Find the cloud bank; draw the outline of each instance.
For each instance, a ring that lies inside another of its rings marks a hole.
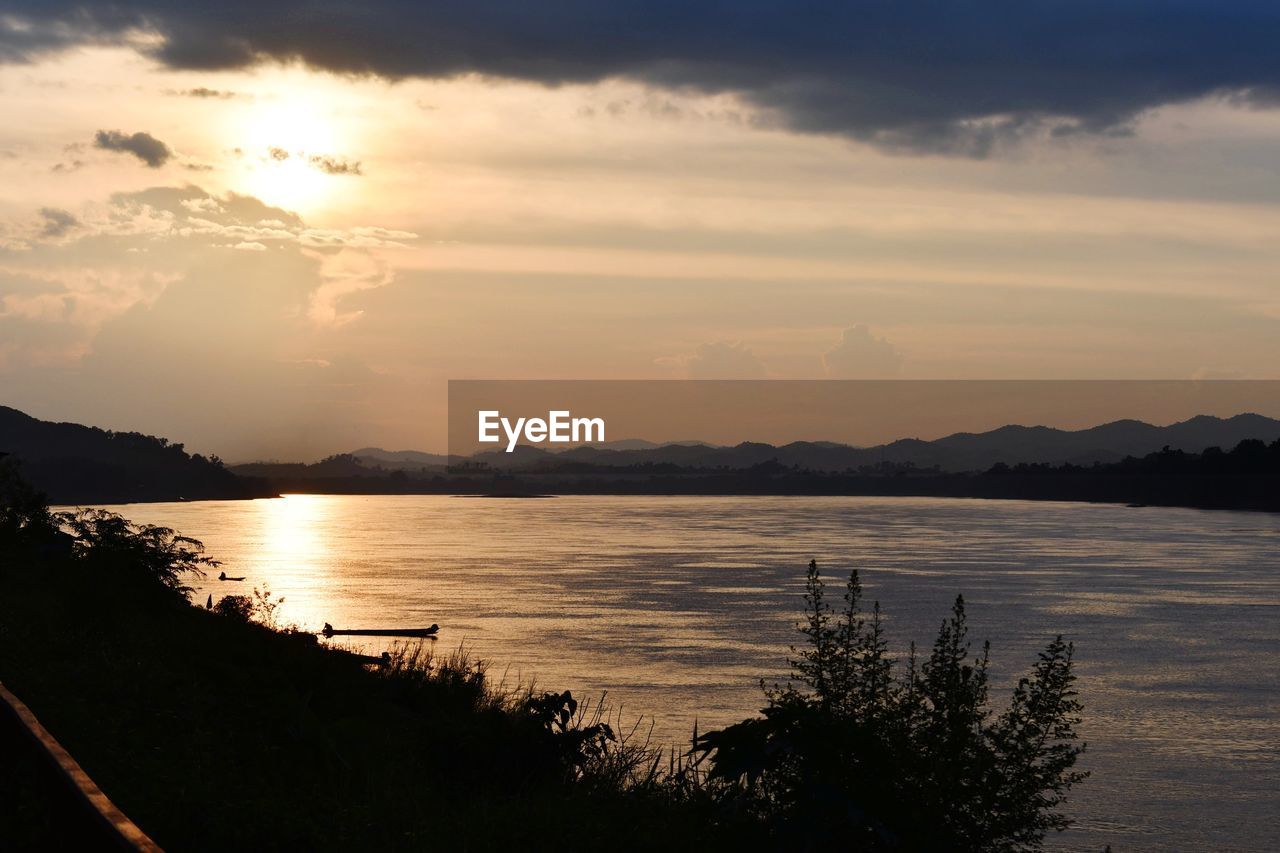
[[[153,0],[126,0],[97,8],[68,0],[13,0],[0,24],[0,61],[19,62],[84,44],[130,43],[172,68],[219,70],[289,60],[340,73],[439,78],[471,73],[550,84],[625,78],[667,88],[736,93],[758,110],[762,121],[804,132],[837,134],[895,149],[983,156],[1000,142],[1037,133],[1122,133],[1137,116],[1155,107],[1217,95],[1260,108],[1280,103],[1280,62],[1274,47],[1280,30],[1280,5],[1262,0],[1077,0],[993,0],[979,4],[937,0],[868,0],[840,3],[751,0],[728,4],[682,0],[569,0],[551,5],[502,0],[482,4],[374,2],[351,4],[302,2],[190,4]]]

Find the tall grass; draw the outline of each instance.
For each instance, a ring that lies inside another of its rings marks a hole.
[[[703,758],[677,746],[662,746],[653,739],[654,721],[639,715],[628,716],[622,707],[610,706],[607,694],[578,701],[569,693],[540,692],[536,681],[511,680],[506,673],[502,678],[490,679],[488,662],[475,657],[464,644],[442,655],[434,641],[395,642],[380,665],[369,666],[376,678],[394,688],[445,692],[466,699],[472,712],[528,717],[534,708],[555,705],[566,712],[546,728],[555,737],[573,740],[576,733],[598,732],[590,748],[579,748],[566,764],[574,781],[597,791],[615,793],[641,793],[653,796],[687,795],[700,788],[706,774],[695,771]]]

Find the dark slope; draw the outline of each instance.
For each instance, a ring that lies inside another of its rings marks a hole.
[[[11,408],[0,406],[0,452],[15,456],[25,477],[48,495],[53,503],[95,504],[190,499],[245,498],[269,494],[263,482],[239,477],[224,468],[218,458],[186,453],[182,444],[135,432],[115,432],[77,424],[42,421]]]

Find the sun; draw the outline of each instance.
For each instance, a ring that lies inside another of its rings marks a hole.
[[[342,149],[343,137],[340,124],[323,99],[309,92],[288,92],[255,102],[246,112],[236,135],[240,141],[236,143],[245,171],[245,179],[250,192],[265,202],[294,210],[307,210],[322,205],[335,188],[336,180],[314,165],[313,158],[331,156]]]

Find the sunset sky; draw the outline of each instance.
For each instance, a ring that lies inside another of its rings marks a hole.
[[[309,459],[366,445],[442,450],[448,378],[1280,378],[1280,7],[1267,2],[1206,2],[588,3],[181,4],[125,1],[111,7],[0,1],[0,402],[36,416],[160,434],[229,459]]]

